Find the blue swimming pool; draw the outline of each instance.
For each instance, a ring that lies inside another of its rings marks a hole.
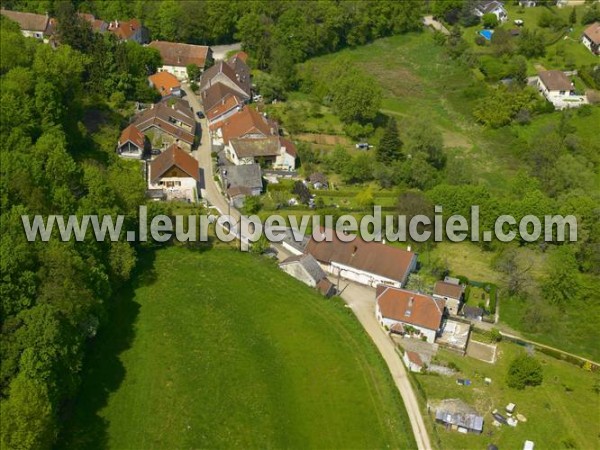
[[[482,36],[487,40],[491,40],[492,35],[494,31],[493,30],[489,30],[485,29],[484,30],[480,30],[479,33]]]

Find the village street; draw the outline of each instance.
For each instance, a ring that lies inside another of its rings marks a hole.
[[[395,349],[395,345],[376,320],[375,313],[375,289],[344,280],[340,284],[341,296],[354,313],[375,344],[386,363],[397,387],[400,392],[408,414],[418,448],[423,449],[431,449],[431,444],[419,407],[418,402],[407,374],[406,369]]]

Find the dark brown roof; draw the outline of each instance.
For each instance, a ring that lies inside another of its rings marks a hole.
[[[285,148],[286,153],[290,155],[295,158],[297,157],[297,153],[296,146],[289,140],[281,138],[280,140],[281,146]]]
[[[236,54],[230,58],[226,63],[232,68],[235,73],[237,80],[244,90],[248,95],[251,91],[251,71],[248,65],[246,64],[245,59],[241,58]]]
[[[164,65],[179,66],[186,66],[190,64],[194,64],[204,69],[209,53],[209,46],[203,46],[154,40],[148,46],[155,48],[160,52]]]
[[[462,285],[458,284],[449,283],[444,281],[437,281],[434,287],[434,292],[433,290],[434,295],[438,295],[444,297],[452,298],[457,300],[461,298],[464,289]]]
[[[45,32],[49,22],[49,17],[45,15],[23,12],[14,11],[2,9],[0,13],[13,21],[18,23],[21,29],[26,31]]]
[[[200,181],[199,166],[197,160],[191,155],[183,150],[175,144],[172,144],[166,151],[162,153],[154,160],[150,164],[150,175],[152,183],[154,183],[170,169],[175,166],[183,171],[192,178],[199,182]]]
[[[432,330],[438,330],[441,323],[445,304],[445,300],[435,299],[430,296],[402,289],[391,287],[385,287],[377,297],[377,302],[380,311],[383,317],[389,319],[398,321]]]
[[[128,141],[134,144],[139,148],[144,149],[144,135],[140,132],[138,128],[132,124],[123,130],[119,139],[119,144],[122,145]]]
[[[232,139],[229,141],[235,152],[238,158],[255,157],[278,156],[281,148],[279,138],[275,136],[268,136],[270,137],[255,139]]]
[[[192,110],[186,100],[179,99],[164,99],[141,113],[135,118],[134,123],[140,131],[144,132],[151,127],[155,126],[166,132],[174,137],[182,140],[191,145],[193,144],[196,124]],[[171,118],[181,122],[192,128],[192,133],[172,123]]]
[[[588,26],[584,31],[584,35],[586,36],[593,42],[600,45],[600,22],[596,22]]]
[[[250,95],[250,86],[249,81],[246,83],[239,74],[236,74],[235,69],[227,63],[223,61],[219,61],[214,65],[203,72],[200,82],[200,90],[202,91],[209,88],[214,84],[213,79],[218,75],[222,73],[234,83],[249,97]]]
[[[573,89],[572,84],[570,80],[562,71],[556,70],[551,70],[549,71],[543,71],[539,73],[539,78],[549,91],[569,91]]]
[[[331,281],[326,278],[322,278],[317,284],[316,287],[324,296],[328,297],[334,294],[335,290],[335,286],[334,285]]]
[[[403,282],[409,271],[412,262],[416,255],[412,252],[378,242],[367,242],[357,236],[352,242],[344,242],[340,240],[334,230],[329,230],[333,238],[329,241],[325,239],[318,243],[312,235],[305,252],[311,254],[320,262],[329,264],[334,262],[348,266],[370,273],[382,276],[392,280]]]
[[[203,106],[205,111],[208,111],[212,109],[216,106],[222,103],[228,98],[233,97],[238,98],[241,104],[241,94],[237,91],[228,86],[223,83],[218,82],[212,85],[202,92],[201,94]]]

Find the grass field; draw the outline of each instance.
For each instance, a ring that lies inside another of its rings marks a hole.
[[[598,431],[600,424],[600,397],[592,388],[598,381],[598,374],[588,372],[581,368],[539,353],[535,355],[542,363],[544,378],[542,385],[519,391],[508,387],[505,382],[508,366],[514,357],[525,350],[516,344],[501,342],[497,349],[498,358],[495,365],[443,350],[438,351],[439,360],[455,363],[460,370],[459,374],[449,377],[433,375],[416,375],[429,400],[460,398],[473,407],[484,417],[484,432],[480,435],[463,435],[455,431],[447,431],[441,426],[436,426],[436,433],[439,437],[443,448],[454,449],[484,448],[493,443],[499,448],[521,449],[525,440],[533,440],[537,449],[566,449],[570,448],[587,449],[599,448],[600,442]],[[527,421],[514,428],[504,425],[499,428],[493,427],[491,413],[495,408],[505,415],[504,408],[510,402],[517,404],[517,412],[525,416]],[[462,386],[455,383],[455,378],[470,378],[472,386]],[[491,386],[484,383],[484,377],[492,378]]]
[[[121,293],[108,325],[96,339],[84,372],[84,384],[61,442],[61,448],[114,448],[119,449],[188,448],[411,448],[415,445],[402,401],[380,356],[350,311],[338,300],[326,300],[314,291],[280,271],[272,261],[223,247],[202,252],[172,247],[142,256],[146,262],[132,288]]]

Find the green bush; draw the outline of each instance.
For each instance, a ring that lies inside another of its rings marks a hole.
[[[507,383],[509,387],[521,390],[528,386],[536,386],[541,384],[543,380],[543,372],[542,367],[539,361],[533,357],[525,354],[517,357],[510,364],[507,376]]]

